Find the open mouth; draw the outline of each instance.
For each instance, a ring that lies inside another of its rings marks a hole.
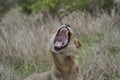
[[[70,31],[67,27],[63,27],[59,29],[57,35],[55,36],[54,45],[54,49],[56,50],[60,50],[66,47],[68,44],[70,40]]]

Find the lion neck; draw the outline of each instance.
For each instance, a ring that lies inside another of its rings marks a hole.
[[[60,76],[58,77],[62,76],[60,77],[66,78],[62,80],[73,80],[78,76],[79,72],[78,66],[76,62],[76,58],[75,57],[77,56],[73,55],[69,55],[59,54],[52,53],[53,61],[52,69],[55,75],[56,74]]]

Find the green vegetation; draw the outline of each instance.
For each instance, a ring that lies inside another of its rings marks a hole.
[[[28,14],[31,14],[34,10],[35,12],[38,11],[47,12],[51,14],[52,15],[58,15],[62,12],[59,11],[62,9],[64,13],[64,15],[66,15],[74,11],[87,11],[91,13],[93,13],[99,10],[111,11],[110,10],[114,7],[112,6],[116,6],[114,4],[114,0],[0,0],[0,13],[4,13],[5,11],[9,10],[13,7],[19,7],[23,10],[22,11]]]

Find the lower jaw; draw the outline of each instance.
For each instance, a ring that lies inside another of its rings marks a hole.
[[[57,51],[59,51],[63,48],[59,48],[54,46],[54,49]]]

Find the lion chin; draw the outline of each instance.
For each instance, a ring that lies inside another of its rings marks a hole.
[[[25,80],[80,80],[80,74],[78,64],[76,58],[76,49],[80,47],[81,46],[80,41],[76,40],[75,36],[72,30],[70,25],[64,24],[66,25],[61,25],[60,27],[52,37],[51,36],[50,50],[49,50],[52,56],[52,65],[51,70],[43,73],[35,73],[24,79]]]

